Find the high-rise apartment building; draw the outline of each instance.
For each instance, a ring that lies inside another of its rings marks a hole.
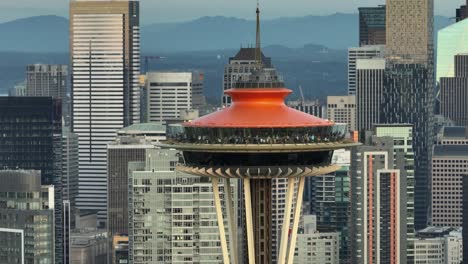
[[[0,170],[0,207],[0,241],[1,263],[54,263],[55,258],[54,217],[54,185],[41,185],[41,176],[39,171],[33,170]]]
[[[78,136],[72,132],[70,130],[68,127],[64,127],[62,131],[62,180],[63,200],[68,200],[72,209],[76,209],[76,199],[78,195],[79,171],[79,162],[78,158],[79,148]]]
[[[349,222],[350,202],[349,198],[350,194],[350,179],[349,175],[350,159],[350,151],[346,150],[336,150],[332,158],[332,163],[341,167],[339,170],[329,175],[318,176],[310,178],[306,185],[310,190],[310,197],[306,197],[310,202],[310,212],[316,216],[316,229],[320,232],[337,232],[339,235],[339,260],[343,263],[347,263],[349,259]],[[307,220],[304,217],[304,222]]]
[[[442,77],[440,80],[440,114],[445,117],[453,121],[458,126],[468,126],[468,59],[468,55],[454,55],[455,67],[455,77]]]
[[[394,139],[390,137],[366,137],[367,144],[352,150],[351,173],[351,224],[350,228],[351,232],[350,263],[407,263],[407,232],[406,223],[407,219],[406,200],[409,195],[406,191],[407,180],[405,166],[405,153],[394,151]]]
[[[156,149],[147,151],[145,162],[130,163],[129,198],[130,227],[129,238],[129,260],[134,263],[222,263],[222,255],[220,245],[220,236],[216,220],[216,213],[212,186],[210,181],[198,177],[175,171],[175,167],[179,160],[178,152],[172,149]],[[223,187],[219,187],[219,192],[224,193]],[[235,191],[235,185],[231,189]]]
[[[468,174],[468,168],[466,168],[468,161],[468,131],[466,127],[444,127],[438,136],[437,143],[433,148],[432,167],[432,186],[431,213],[432,211],[431,223],[433,226],[444,227],[462,227],[463,217],[463,177]]]
[[[336,123],[342,123],[347,124],[348,130],[352,131],[356,131],[356,98],[353,94],[348,96],[327,96],[327,115],[328,119]]]
[[[139,1],[102,1],[72,0],[70,4],[70,53],[72,96],[72,129],[79,137],[79,195],[77,201],[77,205],[80,210],[99,212],[99,216],[103,223],[107,215],[106,210],[107,179],[106,151],[107,143],[113,140],[117,130],[140,121],[140,91],[139,84],[140,64]]]
[[[59,98],[64,100],[66,98],[66,94],[68,78],[68,66],[66,65],[33,64],[26,66],[26,96],[41,96]]]
[[[182,110],[197,109],[205,104],[205,100],[203,94],[203,85],[204,77],[203,73],[195,72],[148,72],[146,76],[147,102],[147,111],[146,111],[148,122],[162,122],[166,120],[171,120],[180,118],[180,113]]]
[[[381,58],[376,58],[372,59],[358,59],[356,62],[356,116],[357,114],[356,123],[357,121],[356,127],[358,131],[362,131],[371,130],[375,124],[380,123],[380,114],[383,98],[385,63],[385,59]]]
[[[348,49],[348,95],[356,95],[357,79],[357,71],[356,66],[357,60],[362,59],[383,58],[385,46],[383,45],[369,45],[371,46],[366,46],[351,48]]]
[[[0,168],[5,169],[14,169],[37,170],[41,170],[41,185],[53,185],[55,192],[54,196],[55,230],[55,263],[62,263],[63,241],[62,184],[62,108],[60,100],[49,97],[0,97],[0,141]]]
[[[255,48],[241,48],[237,54],[233,57],[229,58],[229,62],[224,68],[223,87],[223,91],[233,88],[236,82],[241,79],[251,75],[255,71],[259,69],[258,62],[256,58]],[[262,51],[261,54],[261,60],[264,68],[273,68],[270,57],[265,57]],[[230,105],[232,101],[229,96],[223,94],[222,101],[222,106],[226,107]]]
[[[413,125],[413,150],[415,154],[415,227],[417,230],[423,228],[427,225],[430,203],[430,195],[429,188],[431,151],[434,140],[434,94],[433,90],[434,86],[432,70],[431,64],[414,63],[400,60],[387,61],[387,65],[384,80],[384,88],[381,112],[380,123],[387,124],[400,124],[404,123]]]
[[[386,9],[384,5],[376,7],[363,7],[359,8],[359,46],[372,45],[385,45],[386,41]]]
[[[151,149],[155,147],[151,142],[142,138],[121,136],[123,137],[117,137],[114,142],[109,143],[107,150],[107,174],[108,172],[107,179],[108,184],[107,193],[107,203],[108,223],[107,227],[109,239],[113,239],[114,235],[124,234],[128,234],[128,228],[129,224],[128,219],[128,164],[131,162],[141,162],[145,160],[145,154],[147,149]],[[112,251],[112,245],[110,242],[110,247],[108,251],[110,256]],[[114,263],[113,259],[111,262]]]
[[[437,82],[440,82],[440,79],[444,77],[455,77],[455,61],[454,57],[458,54],[468,54],[468,20],[463,20],[459,22],[452,24],[440,30],[439,31],[437,37],[437,54],[436,77]]]

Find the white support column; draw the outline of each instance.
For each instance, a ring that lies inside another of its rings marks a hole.
[[[230,264],[229,255],[226,238],[225,229],[222,210],[221,205],[219,189],[219,179],[216,177],[212,177],[212,184],[215,201],[216,212],[219,231],[220,237],[221,246],[224,264]]]
[[[254,232],[253,228],[252,209],[251,192],[250,183],[250,178],[246,177],[243,178],[244,194],[245,209],[246,217],[247,239],[248,253],[248,264],[255,264],[255,255]]]
[[[288,245],[288,236],[290,224],[291,214],[292,202],[294,195],[295,179],[297,179],[293,177],[289,177],[288,180],[288,187],[286,195],[286,201],[285,210],[283,220],[281,237],[280,238],[280,248],[278,260],[278,264],[285,264],[286,262],[287,253]]]
[[[305,177],[303,176],[299,178],[299,184],[298,188],[296,205],[295,206],[294,219],[292,231],[288,253],[287,264],[292,264],[293,262],[295,250],[297,236],[299,220],[300,218],[302,207],[303,196],[305,181]]]
[[[226,199],[226,204],[228,221],[229,237],[229,245],[231,256],[232,264],[238,264],[237,238],[237,225],[235,221],[235,217],[234,210],[232,194],[231,188],[230,179],[226,178],[224,182],[224,187]]]

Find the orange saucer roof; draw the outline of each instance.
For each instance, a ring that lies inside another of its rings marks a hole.
[[[310,127],[331,126],[335,123],[305,113],[291,108],[285,105],[284,100],[292,91],[285,88],[249,88],[245,89],[231,89],[224,92],[233,98],[231,106],[216,112],[197,119],[190,122],[186,122],[183,126],[194,127],[223,128],[281,128],[304,127]]]

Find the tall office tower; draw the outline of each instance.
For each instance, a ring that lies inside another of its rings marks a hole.
[[[456,10],[456,22],[458,22],[464,20],[466,18],[468,18],[468,0],[465,5],[459,6],[461,7]]]
[[[372,45],[386,45],[386,11],[385,4],[377,7],[363,7],[359,8],[359,46]]]
[[[351,173],[351,231],[350,263],[407,263],[407,232],[406,228],[407,214],[406,202],[409,195],[406,191],[407,180],[405,166],[405,152],[394,151],[394,139],[389,137],[367,137],[365,146],[360,146],[352,150]]]
[[[79,137],[79,195],[77,201],[77,205],[80,210],[91,211],[98,211],[101,223],[105,223],[106,215],[106,196],[107,192],[106,171],[106,149],[107,143],[113,140],[117,130],[134,123],[139,123],[140,117],[140,90],[139,86],[140,62],[139,1],[103,1],[71,0],[70,5],[70,51],[72,98],[72,129]]]
[[[362,131],[371,130],[374,125],[380,123],[380,114],[383,98],[385,63],[385,59],[379,58],[372,59],[358,59],[356,62],[356,113],[357,117],[356,120],[357,124],[356,127],[358,131]]]
[[[166,120],[176,119],[180,117],[181,110],[197,109],[205,104],[205,99],[203,95],[203,85],[204,77],[203,73],[195,72],[147,72],[146,77],[147,101],[147,114],[148,122],[162,122]]]
[[[468,55],[457,55],[454,57],[455,65],[455,77],[442,77],[440,80],[440,114],[445,117],[453,121],[458,126],[468,126],[468,105],[467,107],[468,99]]]
[[[351,48],[348,49],[348,95],[356,95],[356,87],[357,77],[356,64],[357,60],[362,59],[383,58],[385,50],[385,45],[373,45],[369,46],[366,46]]]
[[[76,207],[76,199],[78,195],[79,166],[78,155],[78,136],[72,132],[70,130],[68,127],[64,127],[62,131],[62,180],[63,200],[68,200],[73,211]]]
[[[258,62],[256,58],[255,48],[241,48],[237,54],[233,57],[229,58],[229,62],[224,68],[223,87],[223,91],[233,88],[236,82],[246,76],[250,75],[259,68]],[[263,51],[261,54],[261,60],[263,67],[268,68],[274,68],[271,62],[271,58],[264,56]],[[226,107],[230,105],[232,101],[231,98],[223,93],[222,102],[222,106]]]
[[[129,195],[128,206],[130,215],[129,250],[129,263],[222,263],[222,254],[220,246],[220,236],[216,220],[216,210],[214,203],[213,193],[225,193],[223,187],[213,190],[209,180],[175,171],[175,167],[181,155],[173,149],[155,149],[146,151],[146,158],[144,162],[135,162],[129,164]],[[231,193],[236,189],[234,185],[229,187]],[[222,233],[228,232],[223,229]],[[226,210],[224,205],[222,211]]]
[[[362,59],[384,58],[385,53],[385,45],[368,45],[366,46],[356,47],[348,49],[348,95],[356,95],[357,75],[356,64],[357,60]]]
[[[468,177],[463,176],[462,181],[462,194],[463,200],[462,198],[463,207],[462,212],[463,216],[462,220],[462,224],[463,250],[463,254],[465,257],[468,256]]]
[[[468,131],[466,127],[444,127],[438,136],[436,146],[434,144],[432,162],[432,202],[431,209],[432,215],[431,220],[433,226],[446,227],[446,226],[455,227],[462,227],[463,193],[463,177],[468,174],[468,168],[465,167],[468,162]]]
[[[297,245],[295,249],[295,258],[293,262],[295,264],[307,263],[310,264],[336,264],[340,263],[340,245],[339,241],[340,237],[340,232],[322,232],[318,231],[314,228],[316,219],[313,215],[303,215],[303,226],[300,230],[297,236]]]
[[[414,262],[410,263],[433,263],[456,264],[463,263],[463,245],[462,230],[459,228],[437,227],[428,227],[417,232],[418,239],[414,241],[415,245],[415,255]]]
[[[288,101],[287,105],[297,110],[316,116],[316,117],[325,118],[327,117],[326,106],[321,103],[317,100],[315,101]]]
[[[114,142],[109,143],[107,149],[107,180],[108,184],[107,193],[107,209],[108,217],[107,227],[109,240],[112,241],[113,237],[117,235],[128,234],[128,228],[129,224],[128,219],[128,166],[129,162],[145,161],[145,151],[155,147],[151,142],[142,138],[121,136],[123,137],[117,137]],[[112,249],[112,243],[109,243],[109,255],[111,255]],[[111,259],[112,264],[116,262]]]
[[[397,57],[405,59],[415,60],[421,63],[433,64],[433,47],[433,27],[434,5],[433,0],[386,0],[386,54],[391,57]]]
[[[444,77],[455,77],[455,61],[454,57],[458,54],[468,54],[468,20],[464,20],[457,23],[452,24],[440,30],[439,31],[437,37],[437,53],[436,78],[437,82],[440,82],[440,79]]]
[[[31,65],[27,65],[26,70],[26,96],[48,96],[56,98],[65,99],[66,95],[68,75],[68,66],[66,65],[33,64]]]
[[[350,180],[349,176],[350,158],[350,151],[346,150],[336,150],[332,158],[332,163],[340,166],[340,169],[333,174],[320,176],[309,178],[310,186],[305,185],[310,189],[311,198],[309,198],[311,209],[310,213],[316,215],[316,220],[317,230],[321,232],[337,232],[339,235],[338,247],[339,245],[339,259],[341,263],[347,263],[349,259],[349,217],[350,205],[349,201],[350,191]]]
[[[0,168],[12,169],[41,170],[41,183],[44,185],[54,185],[55,189],[54,197],[55,201],[54,209],[55,215],[55,263],[62,263],[63,222],[62,215],[62,150],[62,107],[59,99],[54,99],[50,97],[0,97],[0,139]]]
[[[342,123],[347,124],[349,131],[356,131],[356,98],[353,94],[348,96],[327,96],[327,115],[328,119],[336,123]]]
[[[413,125],[413,148],[415,155],[415,226],[416,230],[423,228],[427,225],[428,210],[430,207],[430,169],[431,151],[434,138],[434,109],[433,76],[431,72],[430,66],[418,63],[406,63],[399,60],[395,61],[387,62],[387,68],[385,72],[384,84],[383,103],[381,111],[381,123],[391,124],[408,123]]]
[[[0,170],[0,212],[0,241],[1,263],[54,263],[55,254],[54,253],[54,186],[50,185],[41,185],[41,176],[39,171],[29,170]]]

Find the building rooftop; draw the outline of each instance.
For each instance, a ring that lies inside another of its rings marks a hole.
[[[468,159],[468,145],[435,145],[434,147],[433,156],[436,157],[455,157],[464,158]]]
[[[136,124],[123,128],[118,131],[118,134],[140,134],[143,132],[149,132],[149,133],[153,132],[158,133],[165,132],[166,130],[166,125],[163,123],[157,122],[153,122],[151,123],[142,123]]]
[[[454,138],[461,139],[468,139],[468,129],[465,127],[458,126],[455,126],[451,127],[444,127],[442,130],[442,137],[446,139],[449,138],[451,138],[456,139]]]
[[[241,48],[235,56],[230,59],[232,60],[255,60],[255,54],[256,48],[252,47],[253,48]],[[267,59],[265,55],[261,51],[262,61],[264,61]]]

